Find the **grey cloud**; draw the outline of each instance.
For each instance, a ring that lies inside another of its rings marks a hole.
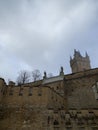
[[[21,65],[25,70],[25,67],[29,69],[41,69],[43,72],[45,68],[45,70],[50,71],[55,73],[56,69],[58,69],[60,65],[66,66],[67,63],[67,68],[66,72],[70,72],[68,61],[69,63],[69,57],[72,52],[74,48],[83,48],[84,50],[85,43],[84,39],[88,39],[87,33],[92,30],[93,27],[97,19],[96,20],[96,16],[98,9],[94,7],[96,7],[98,3],[98,2],[97,2],[93,0],[82,0],[84,1],[78,0],[43,0],[4,0],[5,1],[0,1],[0,37],[1,55],[1,59],[5,59],[6,60],[2,61],[1,70],[6,68],[8,64],[8,59],[10,58],[9,62],[13,72],[15,71],[15,75],[17,70],[21,69]],[[87,43],[86,47],[88,47],[90,43]],[[7,77],[11,75],[9,71]],[[84,43],[81,43],[82,40]],[[14,77],[15,80],[15,76]]]

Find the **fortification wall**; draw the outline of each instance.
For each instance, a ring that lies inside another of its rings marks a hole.
[[[95,98],[95,96],[94,92],[92,88],[94,84],[98,81],[98,69],[92,69],[94,70],[90,70],[83,72],[77,73],[70,75],[65,76],[66,80],[66,83],[65,88],[67,92],[68,95],[67,96],[68,99],[67,100],[68,108],[84,109],[91,108],[98,108],[98,102]]]
[[[9,85],[6,89],[6,92],[3,96],[2,101],[0,105],[0,130],[5,130],[5,129],[9,130],[13,130],[13,128],[19,130],[32,130],[32,128],[38,130],[45,130],[49,127],[53,130],[54,129],[53,124],[53,119],[51,119],[51,124],[52,125],[48,126],[50,121],[49,122],[50,115],[51,117],[54,115],[54,118],[56,118],[55,115],[59,115],[57,114],[52,114],[54,113],[54,110],[58,111],[59,109],[63,109],[62,106],[64,106],[64,98],[54,90],[48,86],[38,87],[33,87],[32,90],[32,95],[29,95],[29,87],[24,87],[23,86],[21,95],[19,95],[20,91],[20,87],[10,86]],[[10,92],[11,88],[13,90],[11,94]]]
[[[27,105],[31,105],[34,106],[39,107],[43,106],[48,107],[54,108],[56,106],[60,108],[65,106],[65,104],[64,97],[62,96],[53,89],[51,87],[47,86],[32,87],[32,86],[25,87],[21,86],[22,87],[17,86],[19,87],[15,86],[7,86],[4,91],[6,92],[3,95],[1,90],[0,94],[2,94],[2,97],[1,104],[9,105],[10,107],[10,105],[13,106],[25,106],[27,103]]]

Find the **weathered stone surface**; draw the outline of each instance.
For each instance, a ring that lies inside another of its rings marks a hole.
[[[63,80],[58,80],[45,84],[44,85],[42,81],[35,82],[35,84],[33,83],[29,83],[22,86],[16,86],[11,83],[10,85],[6,85],[3,79],[0,80],[0,130],[66,130],[70,129],[75,130],[83,129],[87,130],[91,130],[95,128],[98,129],[98,100],[95,99],[95,94],[92,88],[92,87],[98,80],[98,70],[97,68],[95,69],[87,70],[85,71],[67,75],[63,76]],[[21,89],[22,90],[21,94],[19,94]],[[9,94],[11,90],[12,94]]]

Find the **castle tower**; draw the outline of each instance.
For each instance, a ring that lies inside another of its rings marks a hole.
[[[78,72],[86,70],[91,69],[89,56],[88,55],[86,51],[85,57],[82,56],[79,51],[74,50],[74,57],[72,57],[74,58],[70,57],[70,64],[72,71],[72,73]]]

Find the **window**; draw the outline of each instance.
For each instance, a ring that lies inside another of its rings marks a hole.
[[[95,95],[95,99],[98,100],[98,81],[92,88]]]

